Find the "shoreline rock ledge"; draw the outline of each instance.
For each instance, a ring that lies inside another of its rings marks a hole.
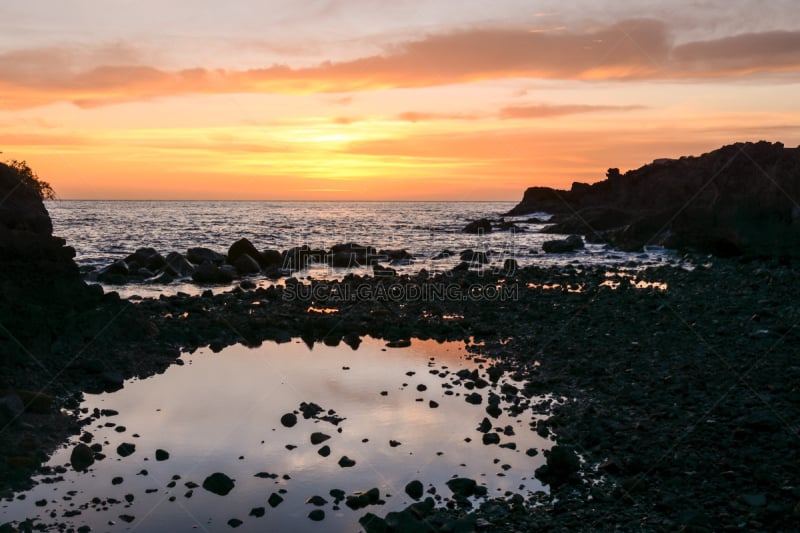
[[[684,156],[677,159],[658,159],[637,169],[621,173],[615,168],[609,169],[604,180],[591,184],[574,182],[570,190],[559,190],[547,187],[531,187],[525,191],[522,201],[505,215],[512,216],[541,212],[553,213],[552,224],[542,229],[542,233],[581,234],[591,243],[605,243],[627,251],[641,250],[647,244],[714,254],[721,257],[745,256],[762,257],[800,257],[800,148],[785,148],[783,144],[762,141],[731,144],[699,156]]]

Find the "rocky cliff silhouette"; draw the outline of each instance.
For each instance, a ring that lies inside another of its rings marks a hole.
[[[622,174],[616,169],[609,169],[605,180],[593,184],[575,183],[569,191],[542,187],[532,187],[526,190],[523,199],[508,215],[519,215],[536,212],[554,213],[553,223],[543,232],[584,234],[589,242],[604,242],[626,250],[637,250],[646,245],[662,245],[670,248],[691,249],[723,256],[745,255],[762,256],[800,256],[800,148],[785,148],[783,144],[762,141],[755,143],[735,143],[699,156],[685,156],[678,159],[661,159]]]

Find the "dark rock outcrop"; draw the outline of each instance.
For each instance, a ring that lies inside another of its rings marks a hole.
[[[542,248],[545,253],[569,253],[584,248],[584,243],[582,239],[579,235],[571,235],[565,239],[550,240],[543,243]]]
[[[800,256],[800,152],[800,148],[785,148],[782,143],[736,143],[696,157],[682,157],[678,159],[659,159],[638,169],[621,174],[618,169],[609,169],[605,180],[592,184],[575,183],[570,190],[559,190],[543,187],[532,187],[525,192],[522,202],[507,214],[514,215],[542,212],[554,213],[553,224],[541,231],[549,233],[576,233],[585,235],[590,242],[606,242],[625,250],[637,250],[648,244],[684,249],[691,249],[723,256],[739,255],[770,256]]]
[[[482,218],[471,222],[466,225],[461,231],[465,233],[476,234],[490,233],[492,230],[492,225],[490,221],[486,218]]]

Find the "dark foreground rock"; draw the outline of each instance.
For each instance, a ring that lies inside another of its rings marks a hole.
[[[35,190],[20,183],[20,175],[12,168],[0,162],[0,407],[0,478],[4,487],[29,485],[30,472],[40,464],[59,439],[52,438],[55,433],[76,428],[76,423],[58,409],[73,400],[75,394],[91,387],[99,392],[111,386],[115,365],[104,356],[116,343],[145,338],[154,332],[134,313],[128,313],[131,304],[121,301],[116,294],[104,294],[102,288],[85,284],[73,259],[75,252],[64,240],[52,235],[52,225],[46,208]],[[56,402],[51,408],[45,408],[25,390],[39,391]],[[143,252],[130,261],[156,260]],[[79,466],[87,466],[88,455],[80,453]],[[13,397],[22,398],[21,409],[14,408]],[[75,371],[83,375],[80,386],[76,386]],[[39,427],[50,427],[54,433],[36,431]],[[23,449],[17,445],[23,437],[26,445]]]
[[[570,190],[559,190],[543,187],[532,187],[526,190],[522,201],[507,214],[518,215],[543,211],[555,214],[552,224],[541,231],[548,233],[579,233],[592,242],[606,242],[626,250],[638,250],[647,245],[663,245],[671,248],[692,249],[725,257],[741,255],[761,256],[800,256],[800,153],[800,148],[785,148],[782,143],[762,143],[736,143],[697,157],[682,157],[678,159],[659,159],[638,169],[621,174],[618,169],[609,169],[605,180],[592,184],[574,183]]]

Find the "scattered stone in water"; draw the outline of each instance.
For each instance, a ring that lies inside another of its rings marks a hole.
[[[498,444],[500,441],[500,436],[496,433],[487,433],[482,436],[482,441],[484,445]]]
[[[438,402],[432,400],[430,401],[429,402],[429,407],[432,408],[438,408],[439,406]]]
[[[315,432],[311,434],[310,439],[312,445],[316,445],[321,443],[331,438],[329,435],[319,432]]]
[[[47,502],[47,500],[46,499],[36,500],[35,505],[38,507],[42,507],[46,506]]]
[[[468,478],[454,478],[446,482],[447,485],[454,494],[458,496],[468,497],[473,495],[476,493],[477,483],[475,480]]]
[[[122,457],[127,457],[131,455],[135,452],[135,445],[131,443],[123,443],[118,446],[116,450],[118,454]]]
[[[468,394],[464,397],[466,402],[474,405],[478,405],[482,403],[483,398],[482,398],[481,394],[475,392]]]
[[[206,490],[215,494],[223,496],[227,495],[234,487],[234,481],[229,477],[223,473],[217,472],[207,477],[204,481],[202,486]]]
[[[289,444],[285,445],[285,447],[287,450],[291,451],[297,448],[297,446],[292,444]]]
[[[155,459],[158,461],[165,461],[169,459],[170,455],[168,452],[162,449],[157,449],[155,453]]]
[[[380,395],[384,396],[388,396],[388,391],[385,390],[380,392]]]
[[[499,447],[507,449],[516,450],[516,443],[512,442],[506,442],[508,443],[500,444]]]
[[[116,426],[115,429],[116,432],[120,433],[125,432],[127,428],[124,426]]]
[[[237,528],[243,524],[244,523],[240,520],[235,518],[231,518],[233,519],[228,520],[227,524],[232,528]]]
[[[325,512],[320,509],[316,509],[311,511],[308,515],[309,519],[313,521],[320,521],[324,520],[325,516]]]
[[[389,443],[392,448],[397,447],[401,445],[401,442],[394,440],[390,440]]]
[[[407,495],[416,500],[418,500],[422,497],[424,488],[422,483],[418,480],[414,480],[405,485],[405,491]]]
[[[199,485],[192,481],[189,481],[184,484],[187,488],[192,489],[197,488]]]
[[[416,388],[418,392],[423,392],[427,390],[427,386],[423,384],[418,384]]]
[[[112,479],[112,485],[118,485],[123,483],[123,478],[119,476],[117,476]]]
[[[131,503],[133,502],[135,498],[133,494],[126,494],[124,497],[125,501],[129,503]]]
[[[296,425],[297,421],[297,416],[293,413],[287,413],[282,416],[280,420],[282,425],[286,427],[292,427]]]
[[[269,497],[268,499],[268,503],[270,506],[274,508],[281,504],[284,500],[280,495],[276,493],[272,493]]]
[[[322,497],[318,495],[316,495],[309,497],[304,503],[309,504],[317,506],[322,506],[327,505],[328,501]]]
[[[265,514],[265,508],[263,507],[256,507],[250,510],[249,516],[252,516],[258,518],[263,517]]]
[[[346,456],[342,456],[338,462],[338,465],[343,468],[353,467],[356,463],[356,461],[351,459]]]
[[[133,522],[135,519],[135,517],[131,515],[124,514],[119,516],[119,518],[123,521],[129,523]]]
[[[254,475],[254,477],[256,477],[264,479],[277,479],[278,475],[276,474],[264,472],[261,472]]]
[[[81,471],[85,470],[94,463],[94,453],[85,443],[78,443],[73,449],[70,456],[70,461],[73,468],[77,471]]]
[[[477,431],[478,431],[482,433],[486,433],[492,429],[492,425],[490,420],[488,418],[484,417],[480,425],[478,426]]]
[[[331,451],[330,447],[328,445],[324,445],[318,450],[318,454],[322,456],[323,457],[327,457],[330,455]]]

